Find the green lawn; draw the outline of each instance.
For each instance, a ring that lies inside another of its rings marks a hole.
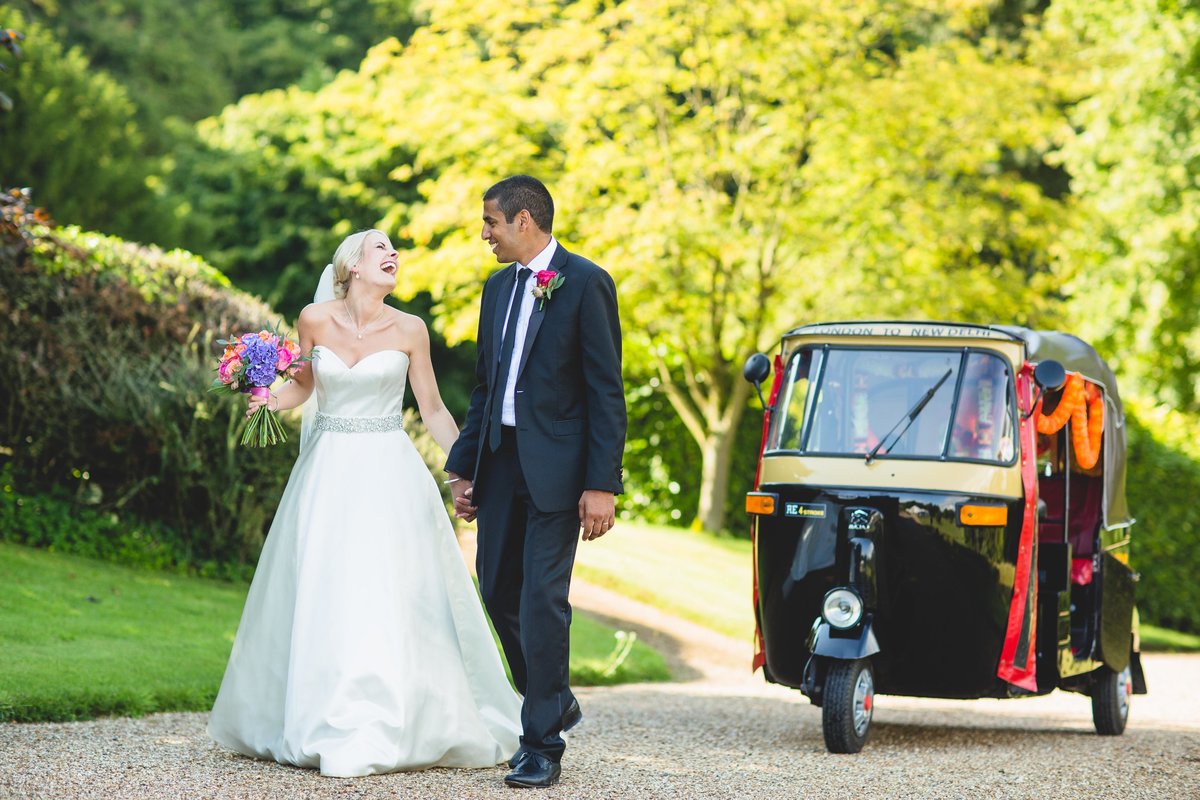
[[[1147,624],[1142,622],[1139,627],[1142,651],[1176,652],[1200,652],[1200,635],[1179,632]]]
[[[604,586],[732,637],[748,641],[753,635],[751,548],[748,540],[721,537],[679,529],[621,521],[611,532],[598,540],[579,544],[575,573],[585,580]]]
[[[0,542],[0,720],[69,720],[105,715],[135,715],[164,710],[207,710],[215,697],[246,595],[246,586],[137,570]],[[577,613],[572,630],[572,680],[576,685],[670,679],[660,654],[637,642],[623,661],[613,669],[612,656],[617,645],[616,632]]]

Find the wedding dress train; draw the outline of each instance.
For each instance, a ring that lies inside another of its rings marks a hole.
[[[499,764],[518,749],[521,701],[509,683],[433,477],[400,425],[409,356],[401,351],[381,350],[348,367],[334,351],[317,346],[312,364],[319,409],[315,430],[297,459],[260,557],[226,671],[208,726],[212,739],[243,754],[316,769],[326,775],[353,776],[430,767],[485,767]]]

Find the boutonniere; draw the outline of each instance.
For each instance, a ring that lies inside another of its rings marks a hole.
[[[537,310],[543,310],[545,305],[546,301],[551,299],[553,291],[562,285],[566,277],[559,275],[555,270],[540,270],[536,276],[536,283],[532,291],[533,297],[541,299]]]

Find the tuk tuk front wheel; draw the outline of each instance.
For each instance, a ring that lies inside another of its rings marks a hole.
[[[836,660],[831,663],[828,669],[822,694],[822,726],[827,749],[833,753],[858,753],[868,738],[873,711],[875,694],[873,672],[868,658],[849,661]]]
[[[1121,735],[1125,729],[1128,718],[1133,687],[1131,666],[1127,665],[1119,674],[1106,666],[1100,668],[1092,693],[1093,720],[1097,733],[1101,735]]]

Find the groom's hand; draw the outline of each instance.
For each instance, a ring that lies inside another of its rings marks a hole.
[[[472,503],[473,493],[473,483],[466,479],[458,479],[451,484],[451,490],[453,498],[456,517],[470,523],[475,520],[477,509]]]
[[[615,525],[615,498],[613,493],[599,490],[585,490],[579,502],[579,515],[582,532],[582,539],[586,541],[598,538],[608,532]]]

